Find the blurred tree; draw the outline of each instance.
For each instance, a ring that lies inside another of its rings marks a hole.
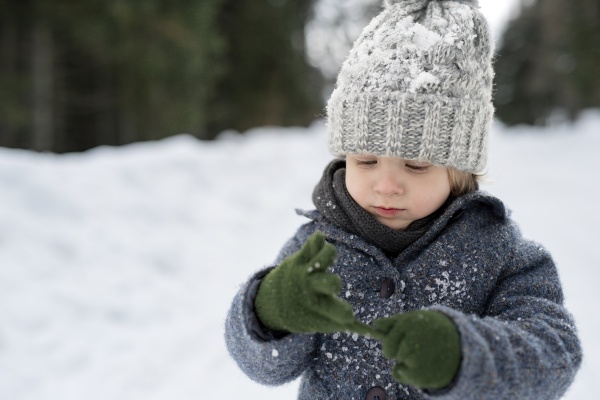
[[[29,108],[22,106],[27,100],[28,76],[23,71],[22,29],[20,25],[29,6],[25,0],[18,5],[8,0],[0,0],[0,145],[11,145],[17,147],[22,147],[23,143],[20,133],[27,126],[31,118]]]
[[[335,81],[341,65],[346,58],[355,40],[372,18],[382,10],[384,3],[380,0],[318,0],[315,5],[315,16],[307,25],[308,47],[308,53],[311,63],[318,66],[328,80]]]
[[[118,145],[141,140],[159,139],[174,134],[185,132],[207,139],[214,138],[219,131],[228,128],[241,130],[265,124],[308,124],[321,111],[319,75],[304,59],[304,26],[310,15],[312,1],[290,0],[145,0],[130,2],[115,0],[90,0],[82,3],[69,0],[0,0],[0,145],[62,152],[84,150],[101,144]]]
[[[82,2],[63,0],[27,0],[16,2],[4,0],[0,2],[1,30],[0,119],[0,145],[61,152],[82,150],[102,144],[118,145],[139,140],[155,139],[182,132],[198,133],[204,129],[209,115],[208,101],[222,72],[220,55],[224,45],[216,26],[216,15],[222,0],[173,0],[169,1],[149,0],[126,2],[115,0],[93,0]]]
[[[219,23],[228,46],[226,54],[227,66],[226,78],[221,80],[217,90],[212,109],[214,113],[210,126],[210,138],[227,127],[242,131],[252,127],[267,125],[306,125],[317,118],[323,109],[323,101],[321,97],[322,77],[318,69],[310,65],[307,59],[305,41],[305,28],[311,17],[315,0],[226,0],[220,12]]]
[[[521,123],[540,125],[544,125],[550,122],[553,116],[562,114],[573,121],[583,108],[600,107],[600,80],[597,75],[600,58],[600,2],[596,0],[530,0],[523,4],[520,16],[509,23],[503,36],[496,63],[496,86],[495,103],[498,118],[509,125]]]
[[[66,141],[74,144],[83,139],[81,132],[99,132],[99,137],[93,137],[90,143],[80,142],[77,148],[88,148],[98,144],[122,144],[140,140],[157,139],[183,132],[198,134],[204,129],[210,114],[209,99],[223,70],[221,54],[224,44],[218,32],[215,19],[222,0],[174,0],[170,1],[150,0],[131,2],[96,0],[91,8],[89,3],[77,7],[68,5],[60,9],[58,25],[69,28],[58,31],[65,44],[63,57],[67,66],[65,80],[67,107],[71,111],[70,124],[65,131],[73,133]]]

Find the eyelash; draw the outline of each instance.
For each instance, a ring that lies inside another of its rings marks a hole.
[[[420,173],[425,172],[429,169],[429,165],[423,166],[409,164],[405,164],[405,167],[409,170],[414,173]],[[368,167],[377,164],[377,160],[356,160],[356,164],[359,166]]]
[[[406,167],[414,172],[425,172],[430,167],[428,166],[422,166],[406,164]]]
[[[362,166],[367,166],[374,165],[378,162],[375,160],[356,160],[357,165]]]

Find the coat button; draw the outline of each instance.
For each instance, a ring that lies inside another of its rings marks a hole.
[[[383,388],[378,386],[377,386],[370,388],[367,392],[365,398],[365,400],[387,400],[387,394]]]
[[[387,278],[383,280],[383,281],[380,288],[380,297],[385,298],[385,299],[389,298],[394,294],[395,290],[395,285],[393,280],[389,278]]]

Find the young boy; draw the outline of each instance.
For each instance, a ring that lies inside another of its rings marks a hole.
[[[236,296],[226,322],[226,340],[230,353],[248,377],[266,385],[279,385],[302,376],[299,399],[558,399],[567,390],[581,362],[581,350],[572,318],[563,306],[563,293],[552,257],[537,243],[523,239],[501,201],[478,190],[477,176],[485,167],[487,138],[493,114],[491,102],[493,50],[486,23],[474,1],[444,0],[386,0],[384,9],[362,33],[342,68],[328,106],[329,149],[337,158],[328,165],[312,196],[317,210],[302,213],[311,219],[287,242],[273,266],[255,274]]]

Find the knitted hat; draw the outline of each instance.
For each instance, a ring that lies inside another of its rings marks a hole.
[[[493,116],[493,108],[491,100],[493,73],[491,62],[493,54],[493,43],[486,20],[479,11],[477,0],[384,0],[385,8],[364,30],[355,43],[339,74],[336,87],[327,105],[328,119],[329,149],[337,157],[350,153],[363,153],[425,161],[469,172],[480,172],[485,168],[487,139]]]

